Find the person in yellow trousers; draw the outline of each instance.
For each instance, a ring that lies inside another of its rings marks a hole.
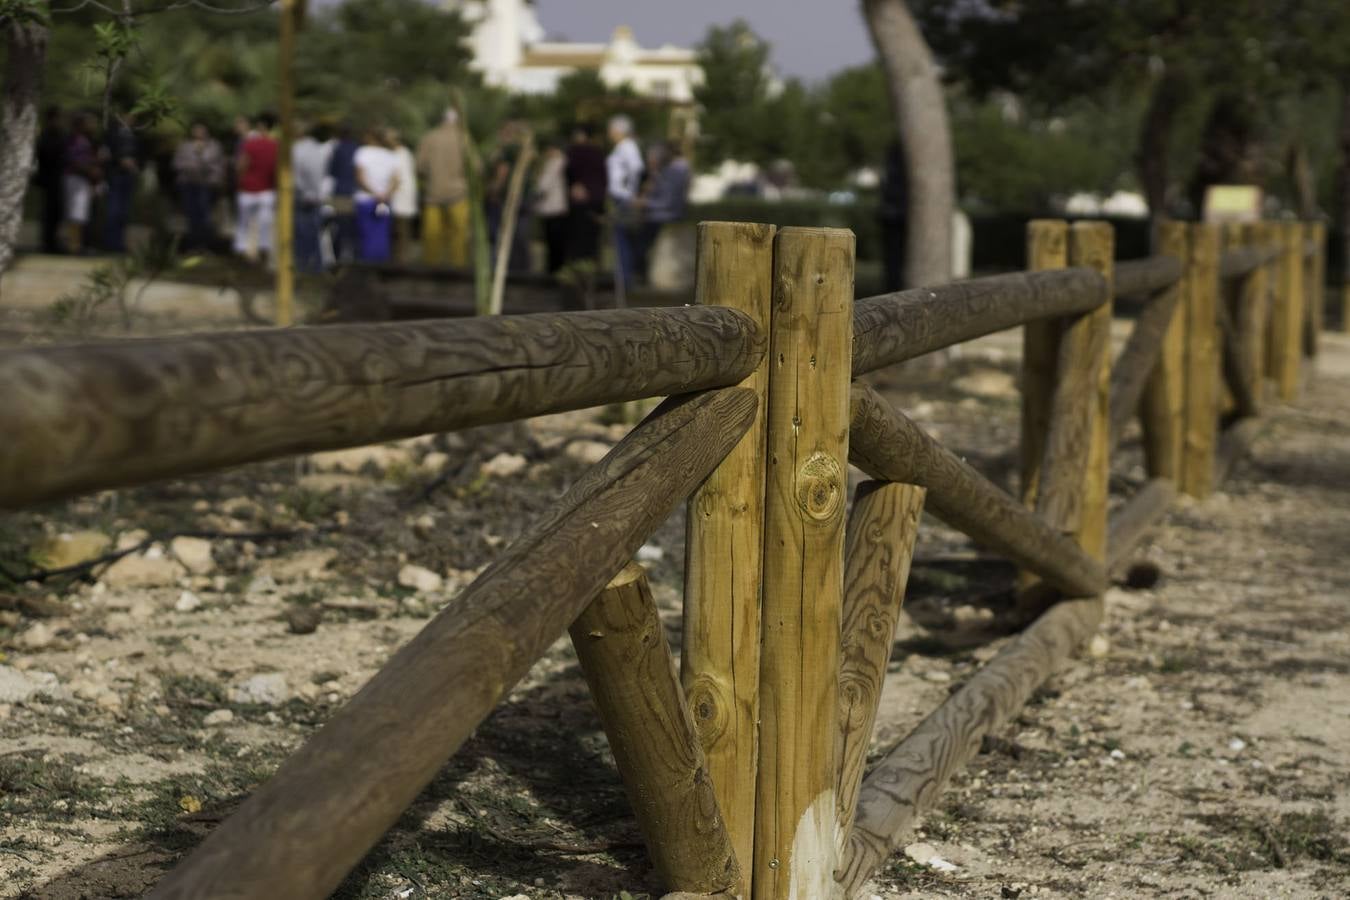
[[[467,268],[470,229],[468,191],[465,169],[464,136],[459,124],[457,111],[452,108],[447,110],[440,125],[423,136],[417,147],[416,162],[422,185],[423,215],[422,226],[423,262],[428,265],[447,265]]]

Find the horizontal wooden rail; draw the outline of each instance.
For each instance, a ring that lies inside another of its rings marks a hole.
[[[1108,300],[1108,288],[1101,276],[1089,269],[1077,268],[1045,272],[1005,274],[860,299],[854,307],[853,340],[853,372],[855,376],[1031,321],[1090,311]]]
[[[1120,262],[1115,265],[1113,273],[1114,292],[1116,297],[1131,297],[1150,294],[1168,287],[1178,281],[1182,276],[1183,270],[1181,262],[1173,256],[1156,255],[1144,258]]]
[[[1107,578],[1102,564],[1087,554],[1070,536],[1054,530],[1025,507],[943,447],[869,387],[853,385],[849,460],[869,475],[882,480],[908,483],[927,488],[927,508],[948,524],[1042,578],[1049,585],[1071,596],[1090,596],[1104,591]]]
[[[753,371],[765,350],[766,338],[747,315],[724,307],[693,307],[673,309],[643,309],[242,332],[14,350],[0,355],[0,509],[101,489],[301,452],[340,448],[590,406],[732,385]]]
[[[535,524],[380,670],[372,680],[156,888],[150,897],[202,900],[243,897],[318,900],[331,892],[509,690],[624,566],[655,527],[711,472],[751,425],[758,405],[752,390],[730,388],[664,403],[571,488],[546,517]]]
[[[1219,266],[1219,275],[1221,279],[1232,279],[1246,276],[1256,269],[1277,257],[1281,250],[1277,247],[1241,247],[1227,250],[1221,254]]]

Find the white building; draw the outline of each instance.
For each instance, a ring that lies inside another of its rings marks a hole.
[[[652,49],[640,47],[628,26],[617,27],[608,43],[574,43],[547,40],[531,0],[445,0],[450,8],[459,10],[473,28],[469,42],[474,58],[471,66],[483,75],[485,83],[519,93],[550,94],[563,76],[581,69],[596,70],[606,85],[615,88],[627,84],[640,96],[667,100],[679,104],[693,103],[693,88],[702,82],[703,74],[694,50],[666,45]]]

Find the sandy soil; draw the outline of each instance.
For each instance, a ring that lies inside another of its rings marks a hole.
[[[92,530],[116,542],[192,530],[267,536],[211,538],[207,554],[163,540],[98,576],[0,587],[0,897],[138,897],[351,694],[461,586],[624,430],[591,412],[330,456],[252,466],[212,476],[90,497],[0,519],[0,565],[24,573],[58,536]],[[1202,503],[1178,503],[1142,553],[1163,571],[1153,590],[1112,590],[1101,640],[1058,673],[955,782],[915,840],[870,886],[884,897],[1350,897],[1350,578],[1343,569],[1350,533],[1350,340],[1333,336],[1302,400],[1273,414],[1268,428],[1223,490]],[[657,889],[570,647],[560,639],[335,895],[344,898],[641,898]],[[873,750],[882,753],[999,649],[976,637],[997,609],[1011,570],[934,521],[925,521]],[[972,346],[945,371],[893,374],[881,387],[997,481],[1009,484],[1017,430],[1016,341],[1000,336]],[[678,648],[683,520],[673,515],[646,550],[672,639]],[[1141,483],[1137,448],[1130,445],[1116,462],[1122,495]],[[7,340],[28,339],[36,326],[31,315],[9,312],[0,321]],[[290,622],[317,617],[317,631],[297,635]],[[441,578],[419,590],[412,564]]]

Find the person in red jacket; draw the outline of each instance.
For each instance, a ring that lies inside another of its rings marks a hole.
[[[236,156],[237,188],[237,219],[234,247],[235,252],[250,259],[263,258],[271,252],[276,201],[276,177],[278,144],[272,133],[277,120],[269,113],[261,113],[241,142]]]

